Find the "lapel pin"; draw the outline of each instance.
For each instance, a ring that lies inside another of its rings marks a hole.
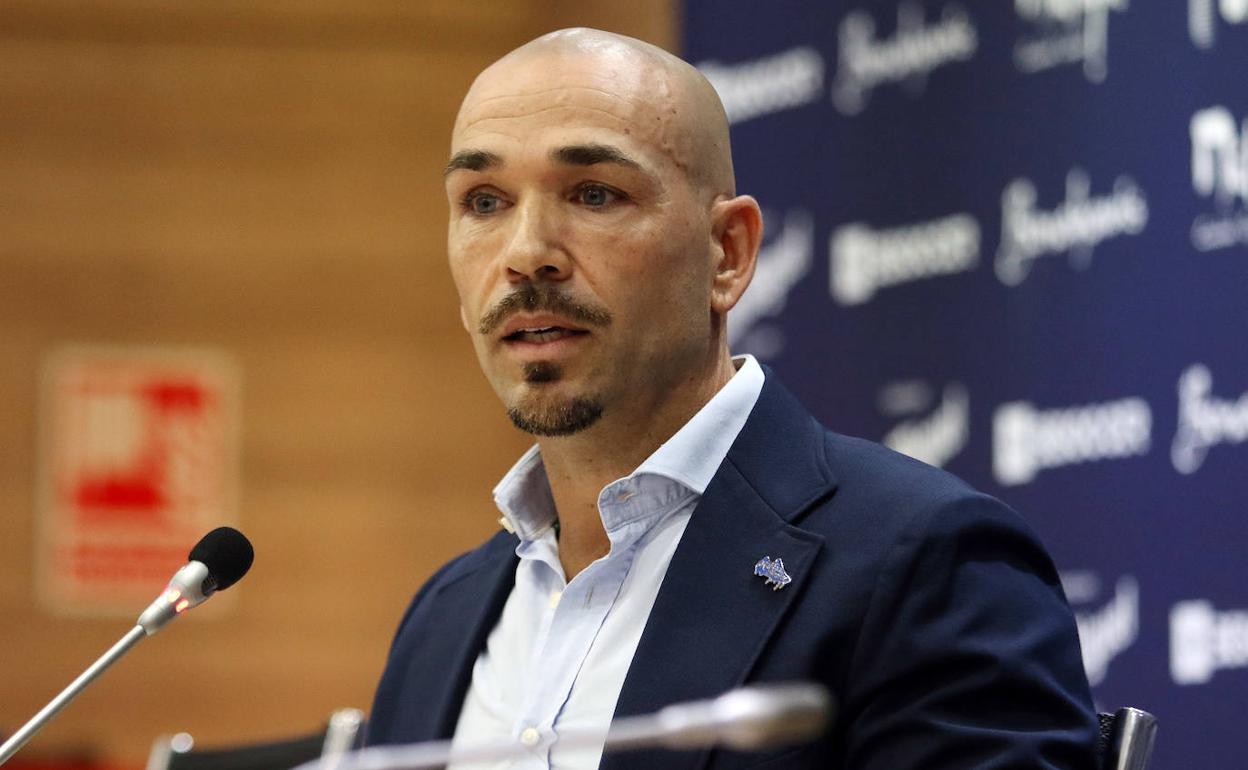
[[[789,584],[792,580],[791,576],[785,571],[782,559],[778,558],[773,560],[768,556],[764,557],[754,565],[754,575],[765,578],[765,585],[771,585],[773,590],[778,590]]]

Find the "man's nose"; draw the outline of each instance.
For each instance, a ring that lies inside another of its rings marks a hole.
[[[561,227],[556,214],[549,203],[534,198],[517,205],[513,219],[513,228],[504,257],[509,280],[515,283],[526,281],[565,281],[571,274],[571,263],[560,234]]]

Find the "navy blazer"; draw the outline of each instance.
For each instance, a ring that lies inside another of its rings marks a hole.
[[[723,750],[606,753],[603,769],[690,770],[697,768],[851,768],[862,770],[969,768],[1095,768],[1096,722],[1072,617],[1050,558],[1019,516],[999,501],[978,493],[953,476],[866,441],[841,436],[825,429],[768,373],[759,401],[689,521],[658,594],[617,702],[616,717],[649,712],[678,701],[710,697],[747,682],[811,680],[826,684],[838,704],[836,720],[822,739],[810,745],[754,755]],[[502,531],[480,547],[446,564],[419,591],[401,623],[369,717],[369,744],[414,742],[452,736],[471,678],[473,664],[499,617],[514,581],[516,537]],[[763,557],[781,558],[793,582],[777,592],[753,574],[753,565]]]

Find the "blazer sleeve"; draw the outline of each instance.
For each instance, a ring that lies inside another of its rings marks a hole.
[[[1019,516],[997,500],[974,493],[963,493],[916,514],[889,551],[874,588],[854,652],[841,708],[841,730],[846,767],[859,770],[1052,768],[1094,770],[1097,727],[1074,621],[1049,556]]]

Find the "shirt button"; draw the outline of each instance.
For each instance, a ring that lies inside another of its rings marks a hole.
[[[540,734],[538,730],[532,727],[529,727],[522,731],[520,738],[522,744],[527,747],[532,747],[537,745],[540,740]]]

